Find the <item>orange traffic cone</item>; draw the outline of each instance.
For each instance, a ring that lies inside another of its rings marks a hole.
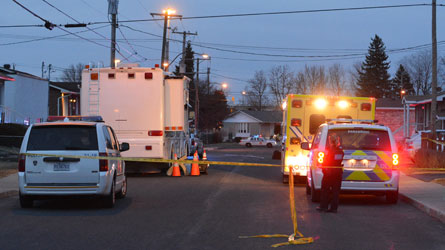
[[[180,177],[181,175],[179,166],[178,162],[175,162],[173,165],[173,167],[172,176],[176,177]],[[174,154],[174,159],[177,160],[177,154]]]
[[[203,157],[202,160],[205,161],[207,161],[206,151],[204,149],[203,153]]]
[[[189,175],[194,176],[199,176],[200,174],[199,166],[198,161],[198,154],[196,150],[193,158],[193,161],[191,170],[191,174]]]

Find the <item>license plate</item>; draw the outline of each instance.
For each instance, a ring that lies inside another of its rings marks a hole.
[[[366,164],[359,162],[357,162],[350,167],[354,168],[363,169],[368,169],[373,168],[368,164],[370,163]]]
[[[54,171],[69,171],[70,169],[70,167],[68,163],[57,163],[55,164],[54,165]]]

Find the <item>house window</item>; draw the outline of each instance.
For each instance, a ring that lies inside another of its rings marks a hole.
[[[237,132],[240,133],[249,133],[249,124],[247,123],[239,123],[238,125]]]

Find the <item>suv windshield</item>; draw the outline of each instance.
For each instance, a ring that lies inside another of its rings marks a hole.
[[[53,126],[36,126],[32,128],[28,141],[27,150],[98,150],[98,145],[96,131],[96,126],[62,125],[55,125]]]
[[[375,130],[363,128],[353,128],[347,129],[344,128],[340,129],[330,129],[328,133],[328,137],[334,134],[339,136],[341,146],[346,150],[376,150],[387,151],[391,150],[390,139],[387,131],[381,130]]]

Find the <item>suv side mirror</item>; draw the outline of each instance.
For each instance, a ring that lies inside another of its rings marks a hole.
[[[309,150],[312,148],[310,147],[308,142],[302,142],[301,145],[301,149],[305,150]]]
[[[124,143],[120,144],[120,152],[127,151],[130,149],[129,143],[123,142]]]

